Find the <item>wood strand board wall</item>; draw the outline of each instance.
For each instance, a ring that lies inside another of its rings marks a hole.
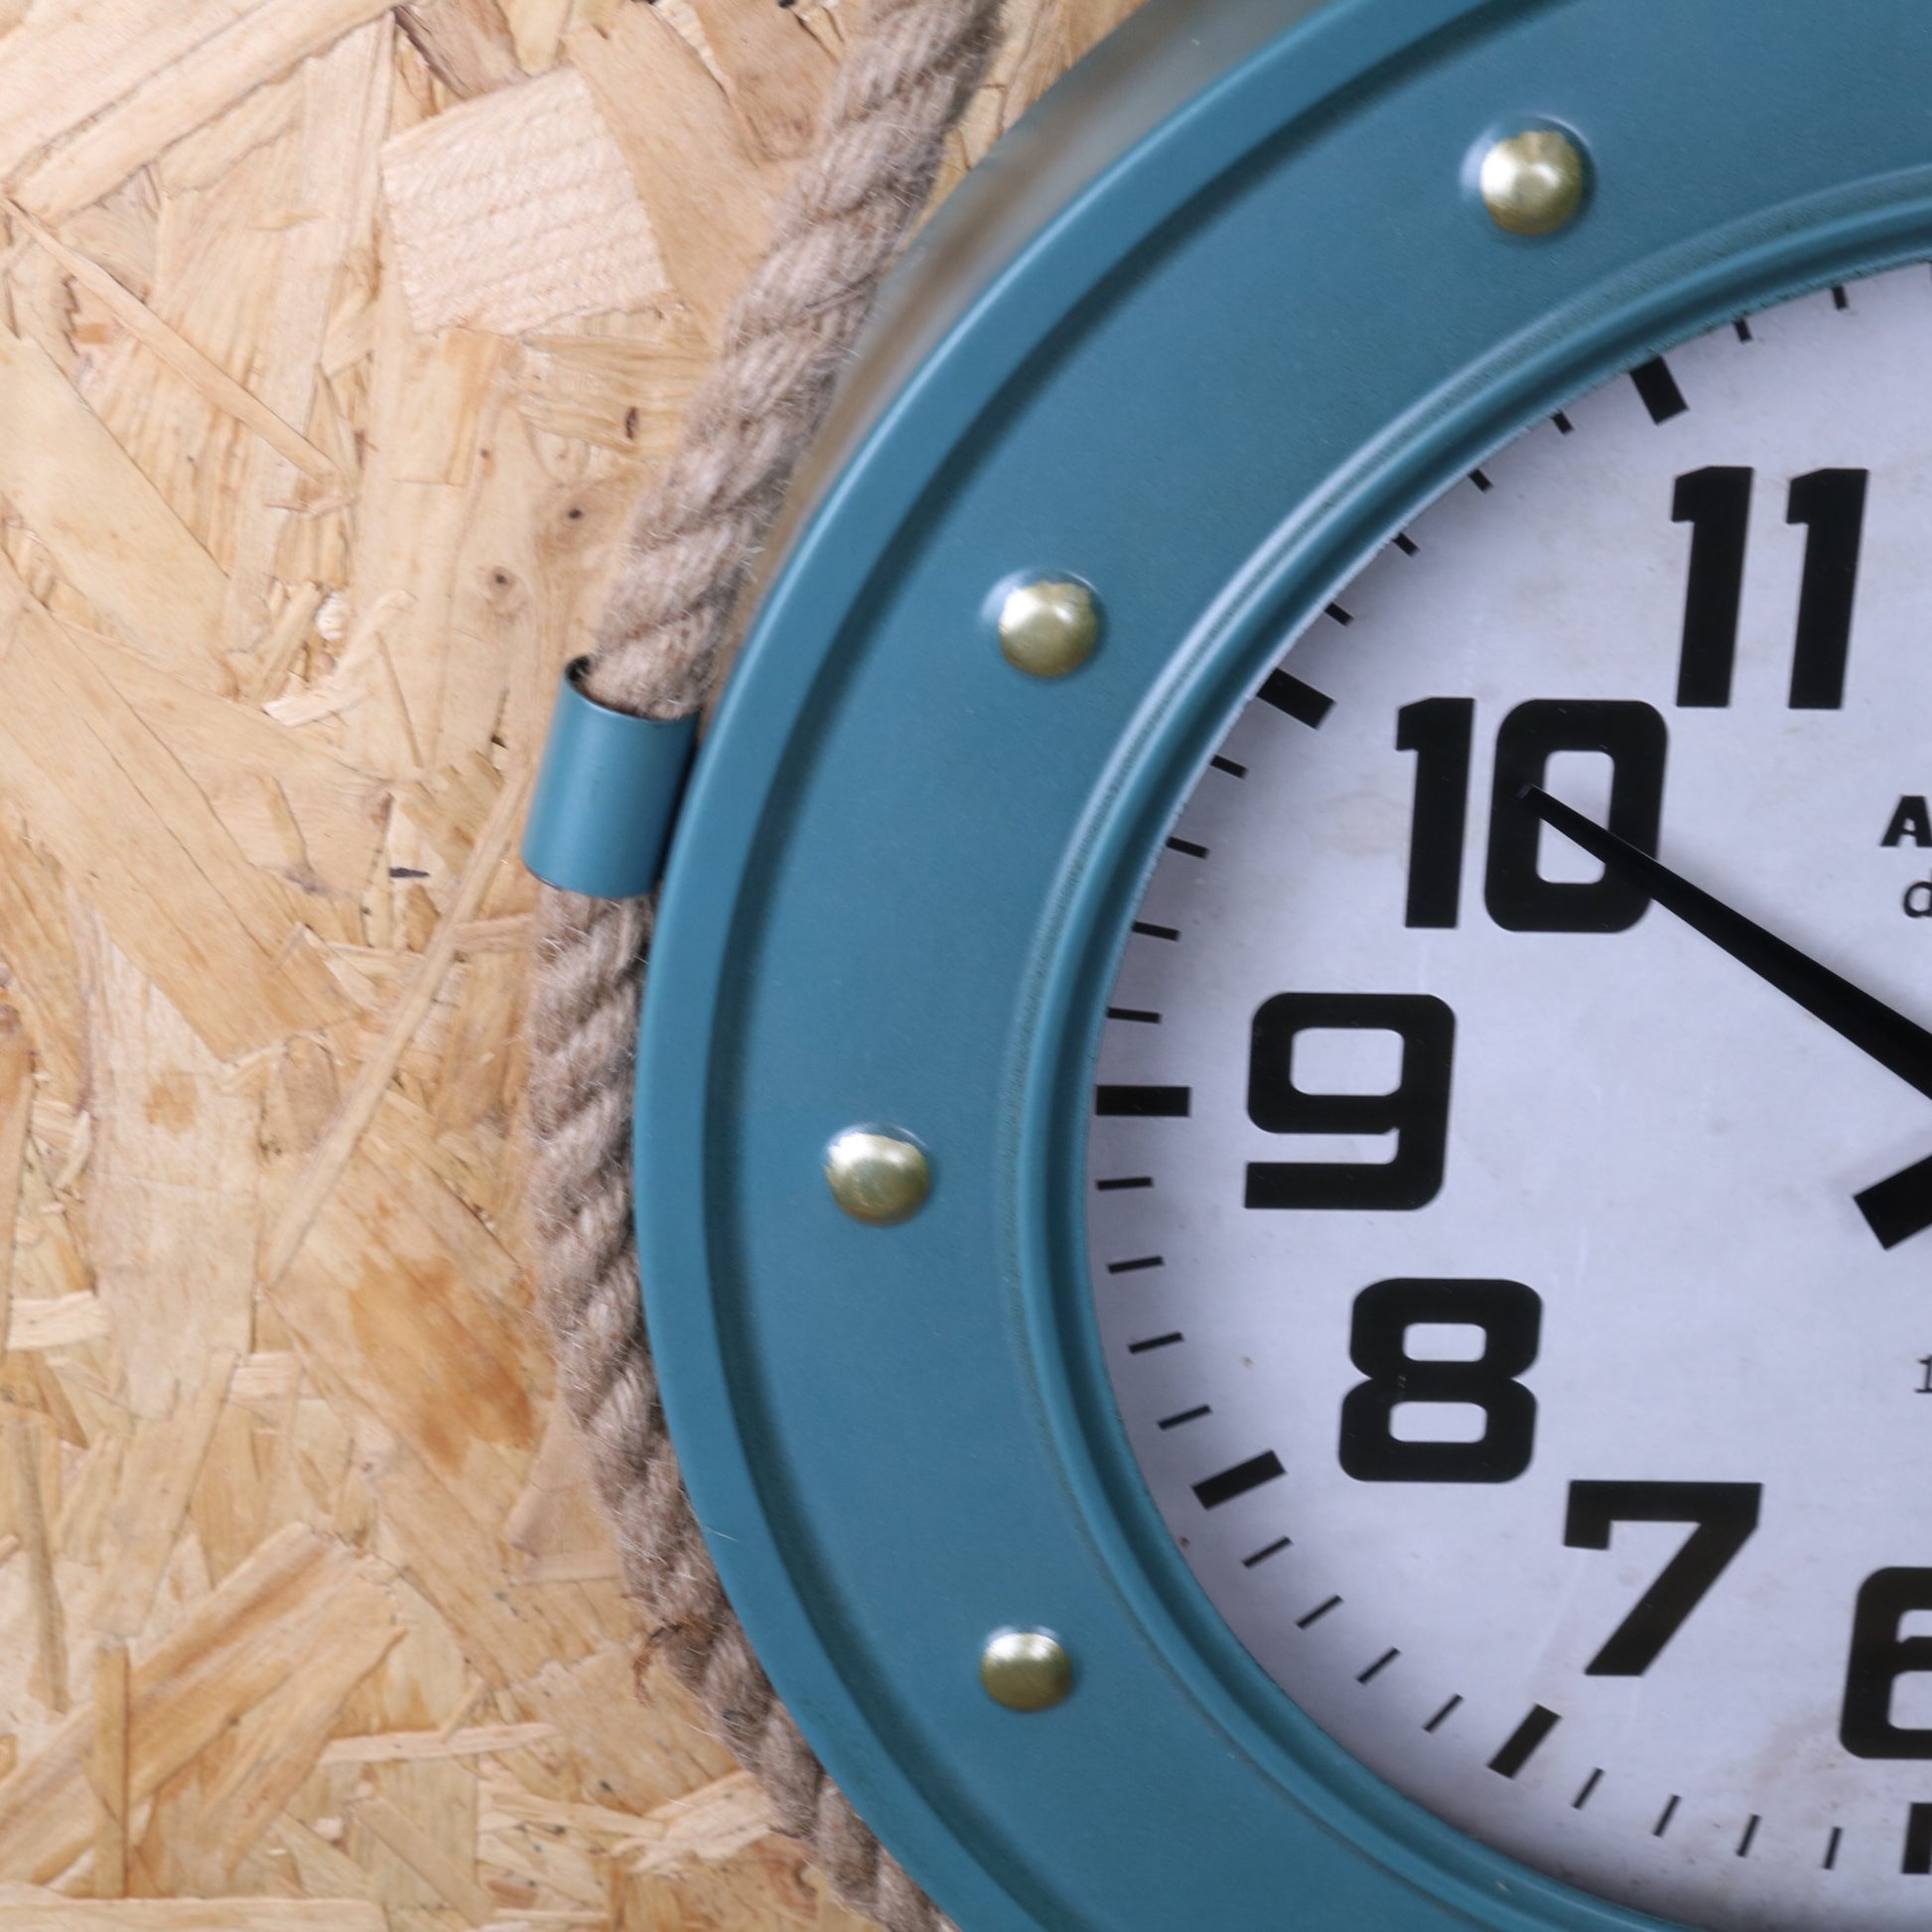
[[[427,1932],[440,1927],[852,1928],[672,1685],[653,1676],[632,1696],[634,1630],[575,1438],[552,1400],[522,1231],[521,1024],[532,887],[510,850],[559,665],[583,642],[623,510],[663,453],[834,76],[853,0],[0,0],[0,1930]],[[1010,0],[1008,46],[948,158],[949,183],[1133,0]]]

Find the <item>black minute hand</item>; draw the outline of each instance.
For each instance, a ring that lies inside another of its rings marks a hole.
[[[1932,1099],[1932,1034],[1661,864],[1658,860],[1532,785],[1519,795],[1528,808],[1613,872],[1642,887],[1650,897],[1922,1094]]]

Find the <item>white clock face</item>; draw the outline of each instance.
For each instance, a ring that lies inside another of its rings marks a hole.
[[[1932,1920],[1932,274],[1917,266],[1775,308],[1615,381],[1523,436],[1387,545],[1291,649],[1201,774],[1149,881],[1109,1003],[1089,1145],[1091,1286],[1118,1405],[1149,1488],[1194,1575],[1249,1652],[1319,1725],[1388,1781],[1475,1838],[1589,1891],[1691,1927],[1862,1931]]]

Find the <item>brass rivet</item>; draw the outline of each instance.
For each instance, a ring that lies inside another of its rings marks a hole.
[[[1577,145],[1561,131],[1534,128],[1493,143],[1481,160],[1477,184],[1485,207],[1496,224],[1508,232],[1528,236],[1546,235],[1566,225],[1581,208],[1587,183],[1586,160]]]
[[[1090,588],[1076,581],[1042,579],[1011,589],[1002,603],[998,622],[1001,649],[1007,660],[1017,668],[1035,676],[1054,678],[1066,675],[1086,661],[1098,643],[1101,626],[1100,609]]]
[[[838,1134],[827,1149],[823,1170],[837,1204],[852,1217],[872,1225],[893,1225],[910,1218],[924,1204],[931,1187],[930,1166],[923,1151],[910,1141],[880,1132],[854,1128]]]
[[[1063,1702],[1071,1692],[1073,1680],[1072,1660],[1066,1650],[1051,1634],[1036,1630],[1010,1629],[996,1633],[986,1644],[980,1660],[981,1685],[996,1702],[1013,1711],[1031,1713],[1049,1709]]]

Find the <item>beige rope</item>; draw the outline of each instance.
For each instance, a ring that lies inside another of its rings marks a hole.
[[[998,38],[998,0],[868,0],[862,34],[850,50],[816,149],[798,169],[764,259],[730,312],[723,354],[692,404],[677,451],[642,504],[583,684],[601,704],[655,719],[691,715],[708,700],[730,635],[731,613],[883,276],[929,198],[944,141],[980,81]],[[629,1179],[631,1073],[653,903],[599,900],[545,889],[533,1016],[534,1217],[545,1305],[566,1396],[590,1446],[598,1488],[617,1529],[626,1585],[651,1629],[653,1643],[770,1794],[781,1829],[805,1839],[843,1898],[892,1932],[945,1932],[945,1921],[833,1785],[769,1685],[725,1597],[687,1499],[665,1428],[639,1305]]]

